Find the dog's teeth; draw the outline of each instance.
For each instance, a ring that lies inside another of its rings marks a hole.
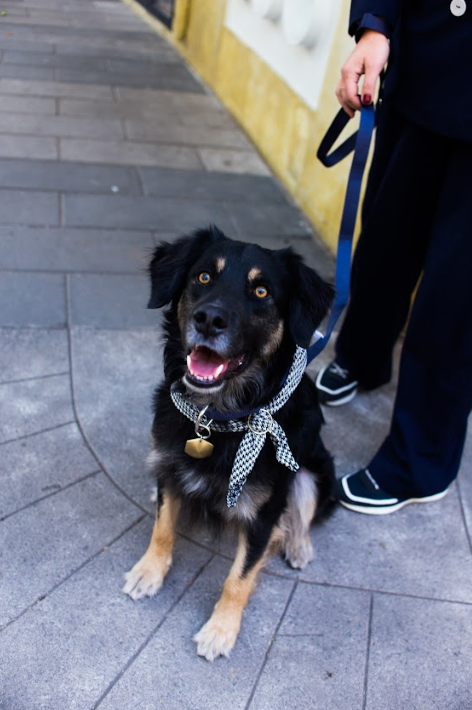
[[[187,367],[190,372],[191,370],[191,358],[190,353],[187,357]]]
[[[221,364],[217,369],[214,376],[211,377],[212,380],[219,377],[219,376],[224,369],[224,364]]]

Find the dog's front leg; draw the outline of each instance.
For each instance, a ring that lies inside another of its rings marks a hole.
[[[160,588],[172,562],[172,552],[175,540],[175,532],[176,524],[181,502],[164,491],[162,502],[157,511],[151,539],[148,549],[144,555],[125,576],[126,582],[122,591],[135,600],[148,596],[153,596]]]
[[[211,662],[220,655],[228,656],[235,644],[240,628],[242,615],[250,596],[256,585],[256,578],[259,571],[266,561],[266,552],[269,548],[269,541],[273,526],[265,524],[263,529],[254,530],[248,535],[241,533],[239,539],[237,554],[228,576],[224,584],[222,594],[214,609],[212,616],[194,637],[197,644],[197,653]]]

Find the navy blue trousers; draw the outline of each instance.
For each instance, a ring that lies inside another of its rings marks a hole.
[[[472,405],[472,145],[427,132],[392,111],[383,111],[378,127],[375,150],[363,207],[362,231],[353,260],[350,301],[336,345],[336,360],[354,374],[363,388],[372,389],[388,382],[391,376],[393,347],[408,318],[412,296],[419,279],[419,287],[412,307],[402,351],[398,386],[389,434],[369,466],[369,470],[382,489],[398,497],[427,496],[445,490],[457,475],[466,434],[467,421]]]

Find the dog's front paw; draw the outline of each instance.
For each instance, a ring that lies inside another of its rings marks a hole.
[[[219,615],[213,615],[194,637],[194,641],[197,642],[197,651],[198,655],[205,657],[208,661],[212,661],[219,656],[224,656],[228,657],[236,642],[240,626],[240,621]]]
[[[304,569],[308,563],[312,561],[314,557],[314,551],[313,544],[308,536],[300,540],[295,544],[289,542],[286,546],[285,551],[285,558],[292,568],[297,569]]]
[[[134,600],[154,596],[162,586],[166,574],[172,562],[171,556],[165,563],[161,559],[151,558],[144,555],[125,576],[125,584],[122,591]]]

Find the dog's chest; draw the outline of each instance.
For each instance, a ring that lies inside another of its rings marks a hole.
[[[164,447],[154,447],[147,459],[160,484],[170,486],[183,500],[187,499],[205,509],[211,514],[227,520],[251,521],[255,519],[261,506],[269,499],[272,492],[271,487],[261,481],[257,465],[248,478],[235,507],[228,509],[227,502],[228,488],[232,465],[231,457],[223,459],[216,455],[202,461],[198,461],[179,451],[171,452]]]

